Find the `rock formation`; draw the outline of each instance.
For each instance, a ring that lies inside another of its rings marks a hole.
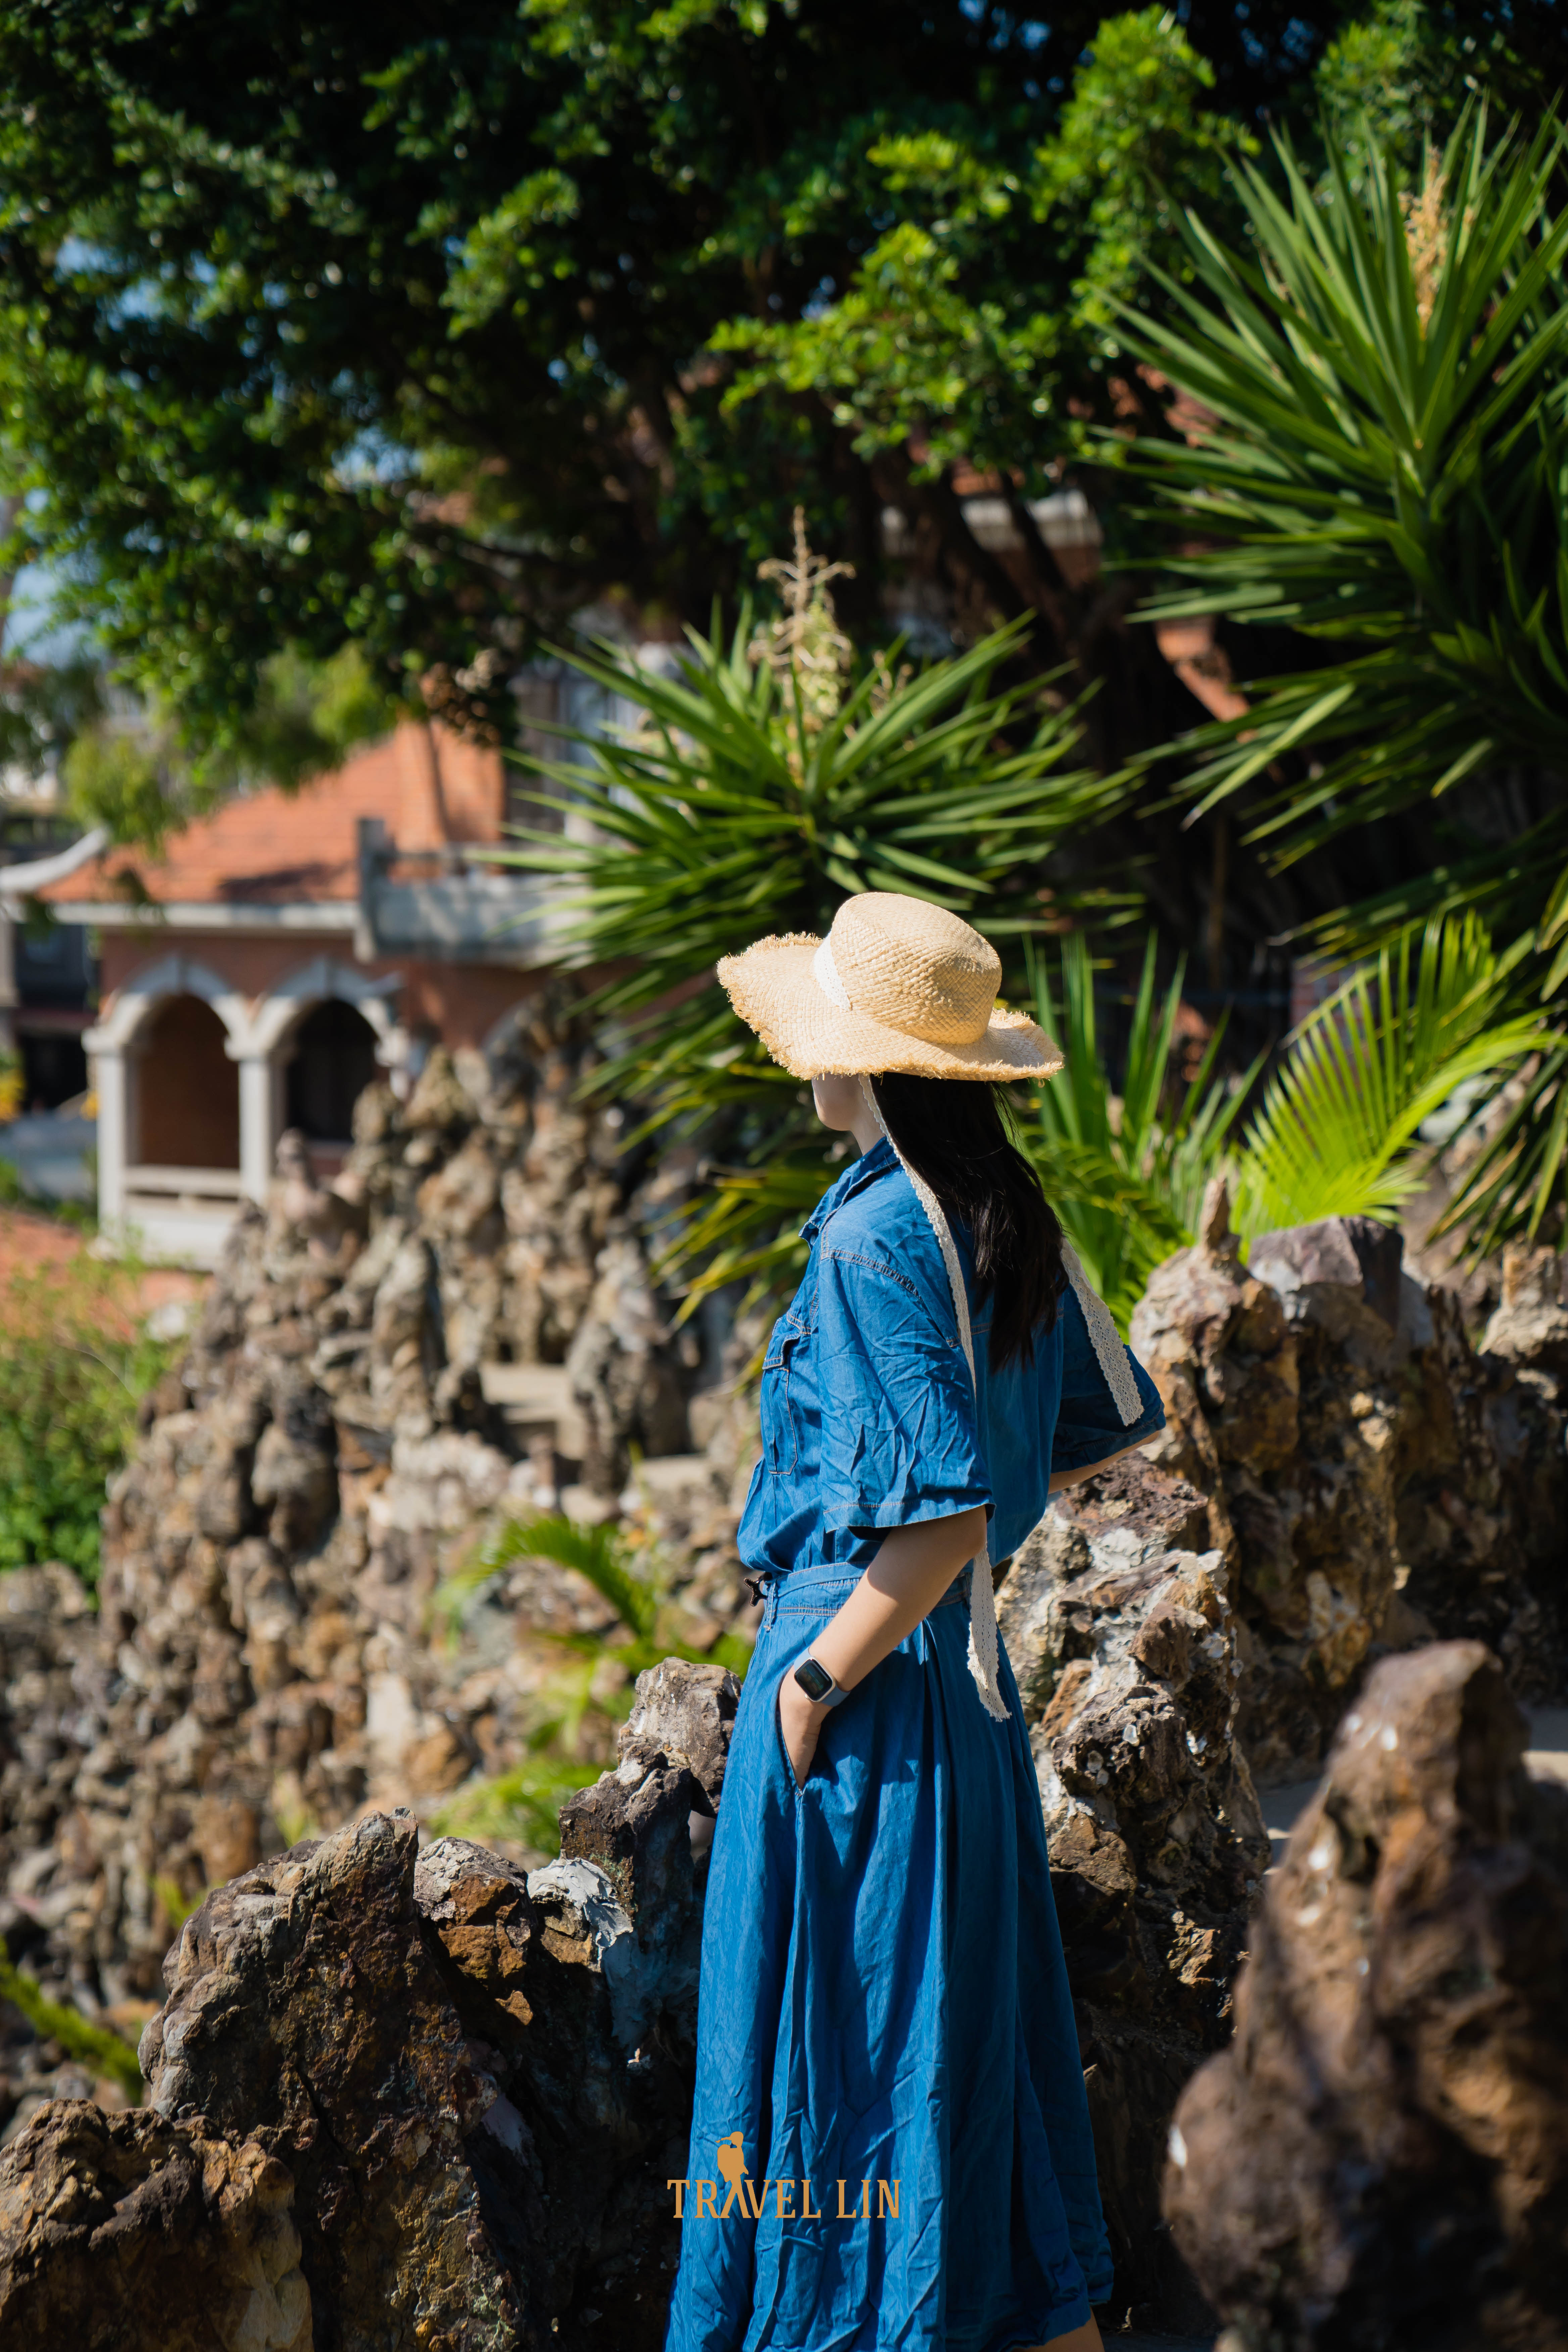
[[[746,1409],[667,1327],[643,1236],[690,1173],[627,1163],[611,1114],[590,1118],[571,1098],[587,1051],[563,1017],[480,1058],[433,1056],[405,1106],[377,1089],[361,1099],[350,1163],[329,1188],[291,1145],[268,1210],[242,1220],[184,1365],[147,1403],[142,1442],[108,1508],[101,1613],[59,1568],[0,1578],[0,1936],[47,1987],[128,2032],[166,1990],[144,2057],[160,2119],[71,2116],[107,2088],[22,2031],[0,2042],[4,2289],[65,2310],[66,2277],[110,2214],[121,2263],[163,2260],[138,2231],[230,2232],[255,2322],[212,2289],[205,2342],[289,2343],[290,2230],[319,2345],[366,2345],[364,2311],[383,2303],[410,2345],[653,2344],[673,2246],[662,2182],[681,2165],[703,1881],[737,1687],[721,1665],[669,1662],[641,1678],[616,1769],[565,1806],[558,1861],[438,1838],[417,1855],[406,1801],[428,1811],[469,1778],[513,1769],[541,1717],[545,1636],[600,1639],[588,1723],[607,1754],[623,1628],[586,1581],[525,1559],[472,1595],[450,1640],[430,1600],[497,1513],[569,1495],[580,1517],[615,1510],[668,1561],[683,1640],[702,1649],[747,1619],[732,1536],[755,1434]],[[1133,1326],[1171,1417],[1158,1467],[1124,1464],[1058,1498],[1010,1568],[998,1603],[1031,1728],[1118,2267],[1118,2305],[1149,2324],[1201,2326],[1204,2307],[1158,2217],[1164,2124],[1194,2068],[1224,2045],[1268,1850],[1250,1780],[1303,1777],[1379,1655],[1447,1631],[1485,1634],[1521,1692],[1562,1687],[1566,1326],[1550,1255],[1519,1254],[1479,1352],[1451,1297],[1403,1275],[1396,1237],[1352,1219],[1263,1237],[1245,1265],[1215,1193],[1197,1245],[1159,1269]],[[49,2217],[69,2167],[85,2200],[78,2219]]]
[[[1317,1796],[1294,1830],[1286,1864],[1270,1881],[1237,1992],[1235,2042],[1199,2073],[1177,2107],[1165,2198],[1177,2243],[1229,2326],[1229,2352],[1562,2352],[1568,2344],[1568,2032],[1562,1996],[1568,1979],[1568,1791],[1524,1777],[1525,1728],[1496,1659],[1477,1643],[1457,1641],[1380,1663],[1342,1727]]]
[[[1568,1507],[1562,1334],[1523,1294],[1545,1296],[1548,1252],[1514,1268],[1511,1291],[1477,1350],[1468,1344],[1456,1296],[1403,1275],[1399,1234],[1365,1218],[1339,1219],[1259,1237],[1243,1260],[1221,1184],[1206,1198],[1199,1242],[1158,1268],[1132,1319],[1131,1341],[1161,1388],[1170,1424],[1153,1456],[1208,1496],[1208,1538],[1231,1562],[1243,1674],[1241,1738],[1260,1782],[1310,1778],[1362,1672],[1376,1652],[1442,1633],[1480,1636],[1499,1651],[1521,1697],[1554,1696],[1568,1682],[1568,1613],[1561,1586],[1562,1528]]]
[[[0,2326],[9,2345],[73,2347],[73,2352],[312,2352],[311,2308],[291,2210],[295,2188],[288,2169],[253,2140],[234,2145],[193,2124],[173,2124],[145,2110],[110,2116],[87,2101],[62,2101],[41,2112],[0,2163]]]
[[[1075,2001],[1117,2281],[1115,2312],[1144,2325],[1202,2328],[1205,2311],[1160,2226],[1159,2186],[1163,2131],[1178,2095],[1202,2057],[1221,2046],[1230,2031],[1231,1983],[1247,1945],[1249,1912],[1268,1867],[1269,1844],[1246,1762],[1234,1739],[1239,1674],[1223,1555],[1207,1549],[1205,1498],[1184,1481],[1131,1458],[1061,1495],[1016,1559],[998,1596],[998,1616],[1017,1676],[1041,1785],[1055,1892]]]
[[[737,1685],[722,1669],[669,1663],[643,1675],[617,1769],[574,1806],[563,1858],[531,1873],[460,1839],[419,1845],[411,1815],[371,1813],[321,1841],[305,1841],[214,1892],[184,1925],[163,1966],[167,2000],[142,2039],[152,2112],[108,2118],[86,2105],[51,2105],[0,2157],[0,2340],[113,2344],[116,2352],[563,2352],[594,2346],[657,2352],[678,2242],[668,2180],[681,2172],[689,2116],[701,1871],[689,1825],[718,1800]],[[147,2290],[129,2311],[116,2298],[122,2284]]]
[[[682,1638],[700,1648],[751,1613],[733,1552],[735,1445],[746,1442],[732,1408],[697,1398],[716,1437],[715,1463],[684,1453],[696,1342],[671,1334],[649,1279],[643,1230],[680,1194],[681,1164],[648,1170],[621,1150],[618,1112],[587,1113],[573,1098],[589,1051],[560,1005],[483,1056],[432,1055],[405,1105],[374,1087],[355,1107],[355,1146],[334,1188],[318,1186],[298,1139],[288,1139],[269,1209],[243,1212],[184,1363],[144,1404],[142,1440],[106,1510],[100,1616],[63,1569],[0,1579],[0,1928],[15,1958],[88,2012],[131,2015],[157,1993],[159,1962],[184,1906],[313,1829],[347,1822],[366,1803],[435,1805],[467,1778],[508,1772],[527,1752],[546,1668],[533,1634],[599,1634],[607,1643],[595,1701],[630,1680],[614,1663],[626,1630],[586,1582],[521,1560],[472,1605],[459,1639],[431,1613],[432,1593],[500,1511],[551,1505],[574,1479],[580,1515],[615,1510],[636,1447],[652,1457],[635,1476],[631,1519],[668,1557]],[[0,2130],[43,2082],[0,2051]],[[586,1732],[608,1750],[615,1719],[599,1706]],[[521,1401],[507,1407],[486,1394],[510,1378]],[[569,1422],[578,1458],[563,1460],[559,1439]]]

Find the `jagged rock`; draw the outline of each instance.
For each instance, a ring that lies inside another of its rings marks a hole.
[[[184,1361],[146,1405],[136,1454],[114,1483],[105,1517],[100,1617],[94,1622],[73,1580],[43,1588],[1,1577],[0,1777],[0,1891],[18,1869],[29,1874],[0,1919],[14,1958],[90,2011],[154,1995],[162,1955],[182,1906],[312,1827],[344,1822],[365,1804],[436,1803],[468,1778],[515,1769],[542,1714],[550,1664],[532,1633],[616,1634],[615,1614],[588,1585],[555,1567],[519,1562],[459,1640],[433,1639],[432,1595],[498,1513],[533,1503],[532,1440],[480,1394],[481,1362],[563,1360],[582,1335],[605,1408],[592,1424],[602,1481],[617,1494],[628,1447],[682,1445],[691,1346],[668,1335],[640,1239],[647,1196],[667,1209],[679,1171],[626,1160],[618,1111],[587,1111],[574,1098],[593,1050],[565,995],[521,1009],[491,1055],[430,1055],[406,1106],[374,1086],[355,1105],[353,1151],[334,1184],[318,1184],[303,1140],[289,1133],[268,1206],[242,1211]],[[648,1536],[671,1549],[687,1639],[710,1643],[748,1613],[732,1539],[739,1510],[734,1464],[703,1465],[682,1513],[649,1513]],[[613,1717],[589,1725],[609,1748]]]
[[[1018,1554],[998,1594],[998,1617],[1019,1684],[1042,1790],[1053,1882],[1075,2001],[1117,2279],[1117,2309],[1169,2327],[1202,2326],[1205,2313],[1159,2226],[1160,2148],[1165,2123],[1194,2067],[1229,2033],[1231,1982],[1247,1942],[1248,1915],[1268,1862],[1268,1840],[1235,1732],[1239,1671],[1222,1554],[1195,1549],[1206,1531],[1205,1500],[1192,1486],[1131,1457],[1059,1496]]]
[[[682,1890],[671,1855],[655,1884],[634,1853],[626,1885],[650,1887],[648,1910],[627,1909],[606,1872],[579,1856],[526,1874],[464,1840],[438,1840],[418,1855],[412,1817],[371,1815],[321,1842],[308,1841],[214,1894],[185,1926],[166,1963],[169,2000],[142,2037],[142,2062],[155,2114],[173,2125],[198,2116],[206,2136],[265,2147],[291,2174],[319,2352],[394,2352],[440,2341],[458,2352],[614,2342],[637,2352],[658,2344],[677,2239],[665,2182],[678,2168],[689,2116],[696,1973],[660,1933],[659,1906],[700,1916],[689,1851]]]
[[[643,1988],[657,1984],[668,2034],[694,2059],[697,1988],[700,1947],[700,1875],[709,1853],[739,1691],[735,1676],[721,1667],[667,1659],[637,1677],[635,1708],[619,1736],[620,1765],[568,1801],[561,1812],[562,1863],[591,1862],[600,1869],[637,1927],[615,1973],[622,1981],[619,2031],[636,2045],[651,2026],[652,2011]]]
[[[731,1735],[741,1692],[736,1675],[721,1666],[668,1658],[637,1676],[634,1704],[616,1742],[623,1764],[634,1756],[646,1770],[664,1761],[685,1768],[699,1784],[710,1808],[715,1811],[721,1792]]]
[[[1479,1633],[1500,1649],[1522,1696],[1549,1696],[1568,1679],[1568,1619],[1560,1596],[1561,1524],[1568,1503],[1563,1401],[1542,1370],[1470,1349],[1456,1297],[1403,1275],[1399,1234],[1365,1218],[1333,1219],[1258,1237],[1245,1262],[1218,1186],[1211,1188],[1199,1242],[1159,1267],[1132,1318],[1131,1340],[1160,1387],[1169,1423],[1153,1457],[1199,1487],[1209,1500],[1208,1540],[1227,1556],[1241,1631],[1243,1742],[1261,1781],[1298,1780],[1312,1772],[1359,1677],[1380,1649],[1441,1633]],[[1552,1347],[1544,1323],[1518,1313],[1508,1328],[1520,1349]]]
[[[174,2124],[142,2111],[110,2116],[87,2101],[59,2101],[41,2112],[0,2158],[0,2339],[12,2346],[71,2347],[73,2352],[313,2352],[311,2313],[291,2208],[293,2184],[287,2168],[253,2141],[229,2143],[192,2124]]]
[[[1516,1366],[1547,1375],[1555,1382],[1568,1378],[1568,1309],[1563,1300],[1563,1258],[1554,1247],[1510,1245],[1503,1251],[1500,1302],[1484,1331],[1482,1351]]]
[[[1527,1735],[1497,1660],[1474,1643],[1447,1643],[1379,1664],[1344,1721],[1316,1797],[1295,1828],[1285,1864],[1270,1881],[1237,1995],[1235,2042],[1192,2082],[1176,2112],[1165,2200],[1177,2243],[1230,2326],[1231,2352],[1562,2352],[1568,2340],[1568,2045],[1562,1996],[1568,1971],[1568,1791],[1527,1781],[1521,1762]]]
[[[487,2239],[462,2146],[496,2095],[493,2080],[475,2063],[424,1942],[413,1896],[416,1832],[411,1815],[370,1816],[325,1842],[309,1841],[214,1893],[186,1924],[164,1963],[169,2000],[143,2034],[141,2057],[153,2110],[172,2120],[203,2116],[207,2129],[234,2140],[255,2137],[289,2166],[321,2346],[416,2343],[418,2324],[466,2344],[470,2314],[490,2311],[517,2322],[520,2291]]]

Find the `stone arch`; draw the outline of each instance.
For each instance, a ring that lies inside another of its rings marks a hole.
[[[276,984],[255,1004],[237,1049],[237,1056],[270,1059],[276,1056],[301,1019],[316,1005],[332,999],[348,1003],[360,1013],[377,1037],[376,1058],[385,1068],[398,1069],[406,1056],[407,1041],[388,1003],[403,985],[398,974],[374,979],[355,968],[322,953]]]
[[[227,1034],[228,1057],[238,1059],[250,1014],[247,1000],[203,963],[178,952],[167,955],[133,974],[119,987],[108,1009],[85,1041],[89,1051],[97,1054],[133,1054],[161,1005],[171,998],[189,994],[205,1000],[214,1009]]]

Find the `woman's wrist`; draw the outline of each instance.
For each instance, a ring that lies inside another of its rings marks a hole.
[[[797,1679],[793,1668],[784,1676],[784,1691],[793,1708],[798,1709],[802,1716],[819,1726],[831,1710],[826,1701],[814,1701]]]

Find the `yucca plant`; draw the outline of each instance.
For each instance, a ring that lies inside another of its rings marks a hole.
[[[1252,233],[1249,250],[1227,250],[1193,216],[1184,231],[1194,285],[1164,280],[1170,312],[1125,321],[1125,341],[1209,412],[1189,440],[1142,441],[1119,455],[1157,486],[1180,539],[1168,568],[1187,584],[1148,609],[1149,619],[1211,613],[1295,629],[1317,655],[1289,675],[1248,683],[1246,715],[1186,738],[1186,790],[1201,811],[1245,792],[1253,834],[1282,866],[1374,820],[1427,812],[1439,848],[1420,873],[1320,925],[1323,945],[1360,956],[1442,914],[1479,909],[1526,947],[1510,971],[1515,1002],[1561,1001],[1568,972],[1568,798],[1548,792],[1530,830],[1500,843],[1447,798],[1465,778],[1486,779],[1512,762],[1562,774],[1568,757],[1568,215],[1552,208],[1563,133],[1549,120],[1531,136],[1489,141],[1484,112],[1474,111],[1411,188],[1368,131],[1359,143],[1374,159],[1356,183],[1332,139],[1326,183],[1314,189],[1283,141],[1276,142],[1279,192],[1259,170],[1237,166]],[[1538,1224],[1562,1179],[1564,1133],[1525,1104],[1497,1139],[1479,1234]]]
[[[724,1634],[705,1649],[683,1639],[679,1614],[668,1602],[668,1569],[658,1554],[614,1524],[588,1525],[557,1514],[506,1517],[477,1548],[471,1559],[436,1589],[434,1611],[453,1637],[476,1600],[518,1559],[550,1559],[582,1575],[612,1608],[631,1639],[610,1646],[594,1634],[553,1635],[546,1645],[560,1661],[546,1683],[522,1760],[504,1774],[465,1783],[431,1819],[437,1833],[512,1840],[533,1851],[553,1854],[558,1845],[557,1814],[568,1794],[591,1783],[616,1759],[610,1745],[587,1734],[590,1714],[614,1722],[629,1713],[635,1676],[666,1657],[721,1664],[744,1675],[751,1646],[737,1635]],[[595,1695],[593,1685],[606,1656],[623,1671],[621,1687]]]
[[[568,963],[614,971],[592,1002],[623,1028],[624,1050],[597,1075],[600,1087],[636,1098],[647,1120],[700,1129],[709,1151],[735,1169],[754,1168],[815,1199],[831,1169],[797,1083],[776,1066],[732,1013],[712,974],[719,959],[766,933],[824,932],[844,896],[878,888],[932,898],[974,919],[1002,943],[1042,927],[1044,864],[1064,835],[1080,829],[1107,797],[1104,780],[1070,763],[1080,729],[1073,713],[1054,707],[1037,678],[998,685],[998,672],[1021,643],[1025,625],[1001,629],[959,656],[916,667],[893,654],[858,655],[837,631],[827,584],[834,571],[813,555],[799,528],[793,560],[763,568],[784,583],[784,616],[763,625],[744,606],[727,645],[692,631],[672,672],[647,667],[611,645],[563,658],[637,715],[637,726],[602,737],[560,730],[574,757],[531,762],[573,824],[567,835],[530,832],[500,858],[558,878],[556,950]]]
[[[1190,215],[1184,233],[1197,286],[1166,283],[1175,315],[1128,323],[1127,339],[1213,414],[1188,441],[1139,441],[1124,460],[1155,481],[1204,546],[1166,559],[1192,585],[1151,607],[1152,619],[1222,611],[1243,622],[1286,624],[1325,646],[1319,665],[1250,687],[1250,711],[1189,741],[1207,755],[1186,786],[1207,809],[1293,753],[1312,755],[1317,772],[1271,790],[1255,828],[1282,862],[1510,759],[1560,761],[1568,751],[1568,310],[1563,280],[1568,223],[1548,206],[1563,134],[1550,122],[1522,149],[1511,139],[1489,147],[1480,113],[1464,122],[1415,194],[1388,158],[1355,190],[1335,152],[1321,201],[1282,139],[1276,141],[1283,196],[1254,168],[1240,165],[1257,257],[1226,250]],[[1568,806],[1527,853],[1478,851],[1412,892],[1405,912],[1438,911],[1480,891],[1533,894],[1539,915],[1558,899],[1568,927]]]

